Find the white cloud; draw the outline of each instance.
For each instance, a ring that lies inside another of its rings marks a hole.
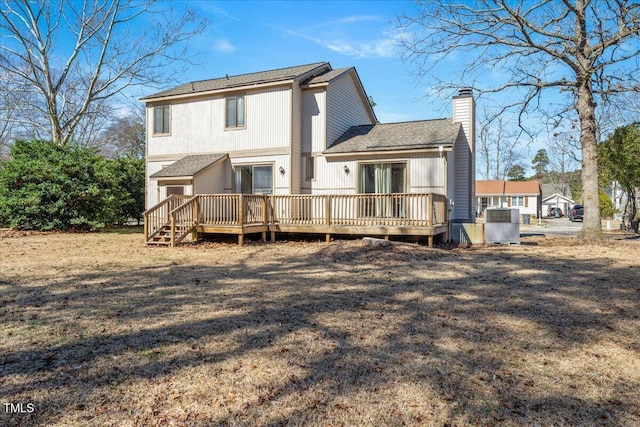
[[[228,54],[232,53],[237,49],[227,40],[223,39],[219,39],[214,42],[213,49],[219,52]]]
[[[366,42],[352,42],[341,40],[335,40],[330,42],[319,40],[316,42],[335,52],[350,56],[362,58],[373,57],[391,57],[395,56],[395,38],[391,38],[389,39],[382,39]]]
[[[380,21],[381,17],[370,15],[359,15],[346,17],[309,26],[301,29],[280,28],[278,29],[292,36],[308,40],[334,52],[349,56],[361,58],[392,57],[396,55],[395,47],[401,39],[400,35],[372,39],[366,40],[364,36],[359,36],[355,33],[368,34],[368,30],[356,27],[360,23]]]
[[[386,39],[379,39],[371,41],[349,41],[342,39],[336,39],[328,40],[321,37],[313,37],[302,32],[285,29],[283,31],[290,35],[309,40],[332,51],[349,56],[361,58],[384,57],[392,57],[396,55],[395,48],[399,39],[397,36]]]

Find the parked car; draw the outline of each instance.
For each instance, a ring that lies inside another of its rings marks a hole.
[[[570,210],[568,214],[569,220],[573,222],[579,220],[579,221],[583,221],[583,215],[584,209],[583,205],[574,205]]]
[[[558,207],[550,207],[548,211],[548,217],[562,217],[563,215],[562,209]]]

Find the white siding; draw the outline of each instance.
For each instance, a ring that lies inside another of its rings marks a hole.
[[[201,172],[195,176],[193,181],[195,194],[212,194],[231,193],[231,165],[229,161],[219,161],[219,162]]]
[[[301,166],[302,158],[302,136],[303,129],[302,92],[297,84],[294,84],[291,93],[291,119],[292,125],[290,161],[288,168],[288,174],[290,181],[290,193],[297,194],[301,193],[302,179],[302,170]]]
[[[303,92],[302,116],[303,114],[302,131],[303,136],[302,145],[302,153],[321,153],[326,147],[326,93],[324,88],[315,90],[307,90]]]
[[[355,160],[349,157],[338,158],[334,157],[329,159],[322,156],[316,157],[316,180],[312,182],[312,194],[356,194],[358,190],[358,184],[359,164],[364,162],[395,163],[407,163],[407,192],[418,193],[432,193],[445,194],[445,179],[444,160],[436,153],[423,154],[413,153],[400,157],[381,155],[367,155]],[[343,170],[346,165],[349,169],[349,175]]]
[[[447,197],[449,201],[454,200],[455,196],[456,180],[455,182],[456,172],[456,161],[454,152],[445,152],[446,158],[447,180]]]
[[[220,96],[174,102],[171,106],[171,132],[169,136],[154,137],[151,133],[148,137],[148,156],[175,154],[229,152],[252,149],[265,149],[281,147],[289,147],[291,140],[291,88],[285,86],[245,93],[246,115],[246,128],[231,130],[225,129],[225,96]],[[153,129],[153,107],[147,107],[151,110],[147,114],[147,129]]]
[[[454,145],[455,166],[454,205],[452,215],[452,219],[473,221],[475,215],[475,211],[474,207],[476,203],[475,196],[475,102],[472,96],[464,97],[453,97],[453,121],[462,125],[463,131],[458,137]]]
[[[455,142],[453,152],[455,159],[455,177],[454,194],[453,198],[454,204],[452,214],[452,219],[468,220],[472,217],[470,216],[471,208],[471,154],[464,134],[462,131]]]
[[[319,155],[316,159],[316,179],[312,183],[312,194],[357,194],[357,164],[354,160],[346,159],[346,158],[327,161],[327,158]],[[348,175],[344,169],[346,165],[350,171]]]
[[[158,188],[156,180],[152,180],[148,178],[151,174],[158,172],[165,164],[164,162],[147,162],[147,167],[146,190],[145,205],[147,210],[160,202],[158,195]]]
[[[432,193],[445,194],[445,179],[444,160],[438,154],[434,153],[426,156],[413,156],[409,159],[408,166],[408,192],[415,193]]]
[[[368,108],[365,103],[369,101],[362,97],[358,89],[352,73],[347,73],[330,83],[327,89],[327,145],[330,146],[348,129],[352,126],[356,125],[373,124],[372,120],[368,113]]]

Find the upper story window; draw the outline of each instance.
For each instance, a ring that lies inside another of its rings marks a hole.
[[[154,122],[153,133],[154,135],[161,134],[170,134],[170,105],[163,105],[154,107]]]
[[[244,96],[232,96],[226,98],[226,128],[245,127],[245,111]]]

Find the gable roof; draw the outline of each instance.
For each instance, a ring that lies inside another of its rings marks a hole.
[[[537,195],[541,194],[541,187],[539,181],[515,181],[493,180],[478,180],[476,183],[476,195],[491,196],[514,195]]]
[[[420,121],[354,126],[348,129],[331,147],[323,152],[328,155],[337,154],[355,154],[365,152],[425,149],[432,148],[437,148],[441,145],[447,148],[452,147],[461,129],[461,124],[452,122],[450,118]]]
[[[542,194],[544,198],[553,194],[559,194],[571,199],[572,195],[569,185],[563,185],[559,183],[558,184],[546,183],[542,183]]]
[[[189,82],[145,97],[141,101],[148,101],[159,98],[191,94],[203,93],[220,90],[230,89],[239,87],[284,81],[298,78],[319,68],[318,73],[322,72],[331,71],[331,66],[327,61],[310,64],[290,67],[251,73],[232,76],[227,76],[206,80]]]
[[[576,202],[569,197],[563,195],[559,193],[554,193],[556,194],[549,195],[547,196],[542,199],[543,203],[548,202],[558,202],[561,200],[565,202],[570,204],[574,204]]]
[[[302,85],[309,85],[309,86],[328,83],[332,80],[344,74],[353,70],[355,71],[355,67],[346,67],[332,70],[330,69],[320,74],[312,76],[303,82],[302,81]]]
[[[476,183],[476,195],[504,195],[505,185],[505,181],[501,180],[477,180]]]
[[[195,155],[189,155],[163,168],[159,171],[151,175],[150,178],[165,178],[188,177],[194,176],[211,165],[228,156],[228,153],[217,153],[219,154]]]

